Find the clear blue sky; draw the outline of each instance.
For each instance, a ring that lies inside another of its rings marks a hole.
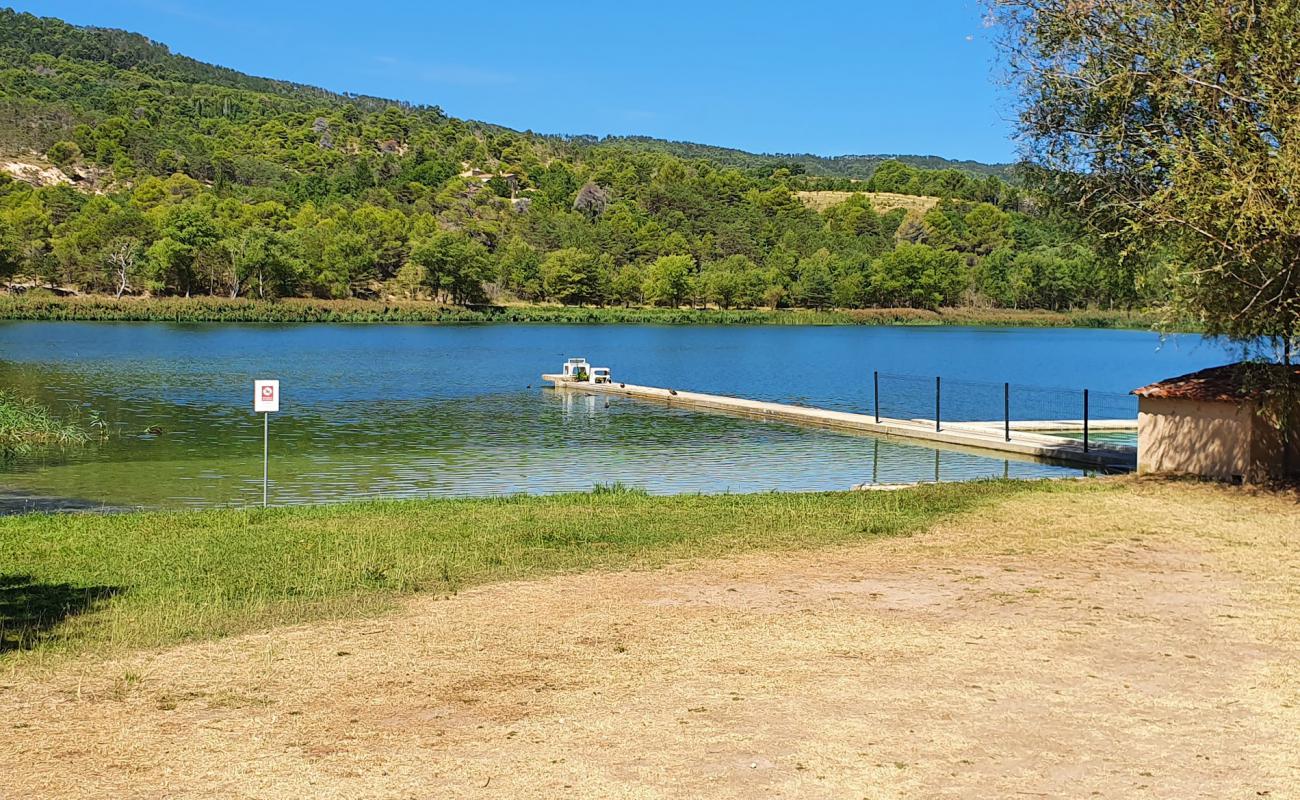
[[[10,0],[22,11],[140,32],[183,54],[250,73],[347,91],[439,105],[451,115],[551,133],[640,134],[771,152],[930,154],[995,162],[1012,159],[1010,104],[994,80],[993,52],[978,0],[935,0],[931,2],[679,2],[516,2],[512,0],[397,2],[238,0]]]

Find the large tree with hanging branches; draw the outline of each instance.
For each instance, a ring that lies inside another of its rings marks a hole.
[[[1294,360],[1300,332],[1300,0],[986,0],[1021,104],[1020,125],[1025,155],[1050,196],[1074,209],[1090,228],[1131,259],[1158,252],[1172,264],[1173,314],[1198,321],[1208,334],[1226,337],[1251,347],[1262,342],[1286,363]]]

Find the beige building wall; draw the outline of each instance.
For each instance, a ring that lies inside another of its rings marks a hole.
[[[1255,425],[1255,404],[1251,402],[1213,402],[1159,398],[1139,398],[1138,471],[1196,475],[1224,480],[1255,480],[1252,442]]]
[[[1255,401],[1216,402],[1160,398],[1139,398],[1138,451],[1138,472],[1144,473],[1186,474],[1225,480],[1261,481],[1271,477],[1281,477],[1285,463],[1282,451],[1283,439],[1278,429],[1261,414]],[[1300,470],[1300,436],[1291,442],[1290,468],[1293,474]]]
[[[1283,447],[1286,440],[1276,424],[1281,416],[1279,407],[1275,405],[1269,409],[1272,413],[1258,413],[1256,417],[1251,454],[1253,468],[1258,475],[1281,477],[1285,469],[1289,469],[1292,477],[1300,475],[1300,435],[1291,436],[1289,459],[1283,459]],[[1294,409],[1292,419],[1300,419],[1300,409]]]

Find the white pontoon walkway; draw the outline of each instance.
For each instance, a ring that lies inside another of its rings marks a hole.
[[[902,420],[868,415],[631,384],[575,382],[560,374],[543,374],[542,379],[563,390],[615,395],[660,402],[676,407],[713,410],[754,418],[816,426],[915,441],[946,449],[983,451],[1024,460],[1039,460],[1112,471],[1130,471],[1136,467],[1136,447],[1093,441],[1085,452],[1082,441],[1041,431],[1082,430],[1082,421],[1025,421],[1012,423],[1013,434],[1009,442],[1005,437],[1003,422],[945,422],[937,432],[933,420]],[[1098,420],[1089,422],[1089,431],[1136,431],[1137,420]]]

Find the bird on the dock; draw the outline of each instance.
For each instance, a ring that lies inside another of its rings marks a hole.
[[[626,388],[626,384],[624,383],[620,383],[619,386],[621,388]]]
[[[671,388],[668,390],[670,395],[676,396],[678,394],[676,390]]]

